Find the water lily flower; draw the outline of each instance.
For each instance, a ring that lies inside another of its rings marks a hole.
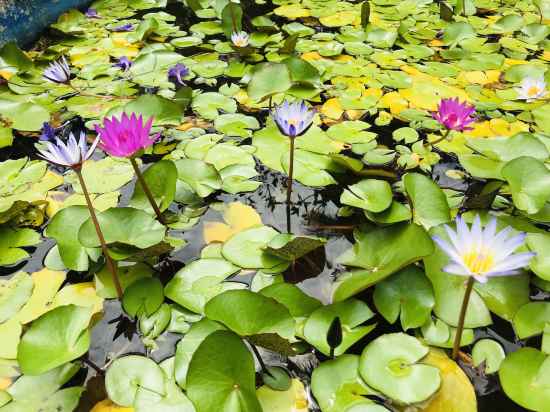
[[[273,117],[281,132],[287,136],[293,138],[302,134],[311,126],[315,114],[315,110],[310,110],[303,101],[299,102],[289,103],[285,100],[283,104],[276,106],[273,112]]]
[[[520,86],[515,88],[518,95],[518,99],[525,100],[528,102],[532,102],[538,99],[544,98],[547,94],[546,87],[546,83],[543,77],[530,77],[524,78],[520,84]]]
[[[100,18],[100,17],[96,9],[92,8],[88,8],[85,13],[85,16],[88,18]]]
[[[99,147],[103,150],[113,156],[120,157],[131,157],[139,151],[152,145],[158,139],[159,133],[151,138],[150,133],[153,121],[152,117],[144,124],[143,115],[137,116],[134,112],[129,116],[124,112],[119,120],[115,115],[110,119],[105,118],[103,129],[98,124],[94,127],[101,139]]]
[[[173,85],[179,86],[177,85],[183,86],[185,83],[183,79],[185,77],[189,74],[189,70],[185,65],[181,63],[177,63],[175,66],[171,67],[168,71],[168,80],[173,83],[175,84]]]
[[[479,216],[476,217],[470,229],[461,217],[456,218],[457,229],[455,233],[449,226],[445,227],[450,243],[436,236],[432,238],[450,258],[451,262],[442,269],[447,273],[463,276],[469,276],[482,283],[486,282],[490,277],[499,276],[515,275],[519,273],[519,269],[526,266],[535,254],[531,252],[515,253],[513,252],[524,243],[526,234],[522,233],[510,237],[512,228],[508,227],[497,233],[496,228],[496,219],[492,219],[486,227],[482,229]]]
[[[48,122],[43,122],[42,132],[39,138],[40,141],[51,141],[55,139],[55,137],[56,129],[51,126]]]
[[[121,56],[118,61],[118,62],[113,66],[118,67],[124,71],[126,71],[131,67],[133,63],[128,57],[124,56]]]
[[[123,24],[123,25],[112,28],[111,31],[116,32],[128,32],[133,30],[134,26],[133,24],[129,23],[125,24]]]
[[[70,69],[67,61],[64,55],[59,61],[53,62],[44,70],[43,75],[44,78],[52,82],[60,84],[64,84],[69,83],[70,79]]]
[[[472,129],[467,126],[476,120],[471,115],[475,112],[475,108],[465,102],[461,103],[458,98],[447,98],[441,100],[438,107],[438,112],[432,113],[432,117],[445,127],[448,131],[453,130],[460,131]]]
[[[242,31],[238,32],[233,32],[231,36],[231,40],[234,46],[239,48],[243,48],[248,46],[249,44],[249,36],[246,32]]]
[[[78,143],[73,133],[70,133],[67,143],[65,143],[57,137],[55,137],[55,142],[41,142],[36,145],[39,153],[39,156],[52,163],[61,166],[70,167],[74,169],[79,169],[85,161],[91,157],[99,141],[97,137],[89,148],[86,139],[86,134],[81,131]]]

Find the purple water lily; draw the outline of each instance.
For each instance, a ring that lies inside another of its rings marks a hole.
[[[40,142],[36,144],[40,157],[56,165],[79,169],[85,161],[91,157],[100,139],[96,138],[92,145],[88,148],[85,132],[81,132],[78,142],[72,132],[70,134],[67,143],[65,143],[60,139],[54,135],[55,142]]]
[[[51,126],[48,122],[43,122],[42,132],[39,138],[40,141],[53,141],[55,138],[56,129]]]
[[[118,157],[131,157],[140,150],[149,147],[158,139],[159,135],[151,137],[150,133],[153,121],[151,116],[144,125],[144,120],[142,114],[138,117],[134,112],[129,116],[124,112],[119,120],[115,115],[111,119],[105,118],[103,128],[98,125],[95,126],[96,131],[101,138],[100,148],[111,155]]]
[[[168,80],[173,83],[177,86],[183,86],[185,83],[183,79],[185,77],[189,74],[189,70],[185,65],[181,63],[177,63],[175,66],[171,67],[168,71]]]
[[[100,18],[100,17],[96,9],[92,8],[88,8],[85,13],[85,17],[95,19]]]
[[[441,100],[438,106],[438,112],[432,113],[432,117],[445,127],[448,130],[462,131],[472,129],[467,126],[476,120],[471,115],[475,112],[475,108],[465,102],[461,103],[458,98],[447,98]]]
[[[124,56],[121,56],[118,61],[118,62],[113,66],[118,67],[124,71],[125,71],[129,70],[133,63],[128,57]]]
[[[64,55],[60,60],[51,63],[43,72],[43,77],[48,80],[55,83],[61,84],[65,84],[69,83],[71,75],[69,65]]]
[[[293,138],[302,134],[311,126],[315,114],[315,110],[310,110],[303,101],[290,103],[285,100],[283,104],[276,106],[272,114],[275,121],[281,132],[287,136]]]
[[[128,32],[133,30],[134,26],[133,24],[129,23],[125,24],[123,24],[123,25],[112,28],[111,31],[116,32]]]

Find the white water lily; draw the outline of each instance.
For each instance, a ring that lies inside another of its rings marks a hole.
[[[515,254],[514,251],[525,242],[525,232],[510,237],[512,230],[509,226],[497,233],[496,229],[497,225],[496,219],[492,219],[486,227],[482,229],[479,216],[476,217],[470,229],[461,217],[456,218],[456,232],[446,225],[445,227],[450,243],[437,236],[432,237],[439,246],[450,258],[451,262],[442,269],[446,272],[452,274],[464,276],[472,276],[475,280],[484,283],[492,276],[500,276],[515,275],[520,273],[518,269],[527,266],[529,262],[535,253],[528,252]]]
[[[81,166],[83,162],[90,158],[94,151],[99,141],[99,135],[88,150],[85,132],[81,132],[78,143],[73,133],[70,133],[69,138],[66,144],[56,136],[55,139],[55,143],[51,142],[41,142],[36,145],[40,156],[54,164],[73,168]]]
[[[528,102],[532,102],[538,99],[544,98],[547,94],[546,83],[543,77],[528,77],[523,79],[519,87],[515,88],[519,99],[524,100]]]
[[[231,40],[234,46],[241,48],[247,47],[249,44],[249,36],[246,32],[242,31],[238,32],[233,32],[231,36]]]

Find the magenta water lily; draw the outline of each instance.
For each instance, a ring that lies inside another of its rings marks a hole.
[[[461,103],[458,98],[447,98],[440,101],[437,112],[432,113],[433,118],[435,119],[448,130],[462,131],[470,129],[468,126],[476,120],[471,116],[475,112],[475,108],[465,102]]]
[[[98,143],[99,139],[98,137],[88,149],[85,132],[81,132],[79,139],[77,140],[72,132],[70,134],[67,143],[65,143],[59,138],[54,135],[55,141],[41,142],[36,145],[41,157],[56,165],[74,168],[80,168],[84,162],[91,157]],[[52,130],[47,129],[48,134],[48,138],[51,138]]]
[[[53,62],[44,70],[43,75],[44,78],[52,82],[60,84],[65,84],[69,83],[71,75],[69,65],[64,55],[59,61]]]
[[[151,136],[151,129],[153,121],[152,117],[148,119],[145,123],[142,115],[138,116],[133,112],[130,116],[124,112],[120,118],[113,116],[111,119],[105,118],[103,124],[103,128],[96,124],[95,129],[101,139],[99,146],[103,150],[109,154],[116,157],[131,157],[141,150],[151,146],[158,139],[159,135]]]
[[[305,133],[312,123],[315,115],[315,111],[308,108],[304,101],[290,103],[285,100],[283,104],[276,106],[273,112],[273,117],[277,125],[282,133],[292,138]]]

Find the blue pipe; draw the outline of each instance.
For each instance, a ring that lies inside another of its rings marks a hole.
[[[57,20],[58,16],[69,9],[81,7],[90,3],[90,0],[0,0],[0,47],[10,41],[15,41],[20,47],[28,44],[37,38],[44,29]]]

